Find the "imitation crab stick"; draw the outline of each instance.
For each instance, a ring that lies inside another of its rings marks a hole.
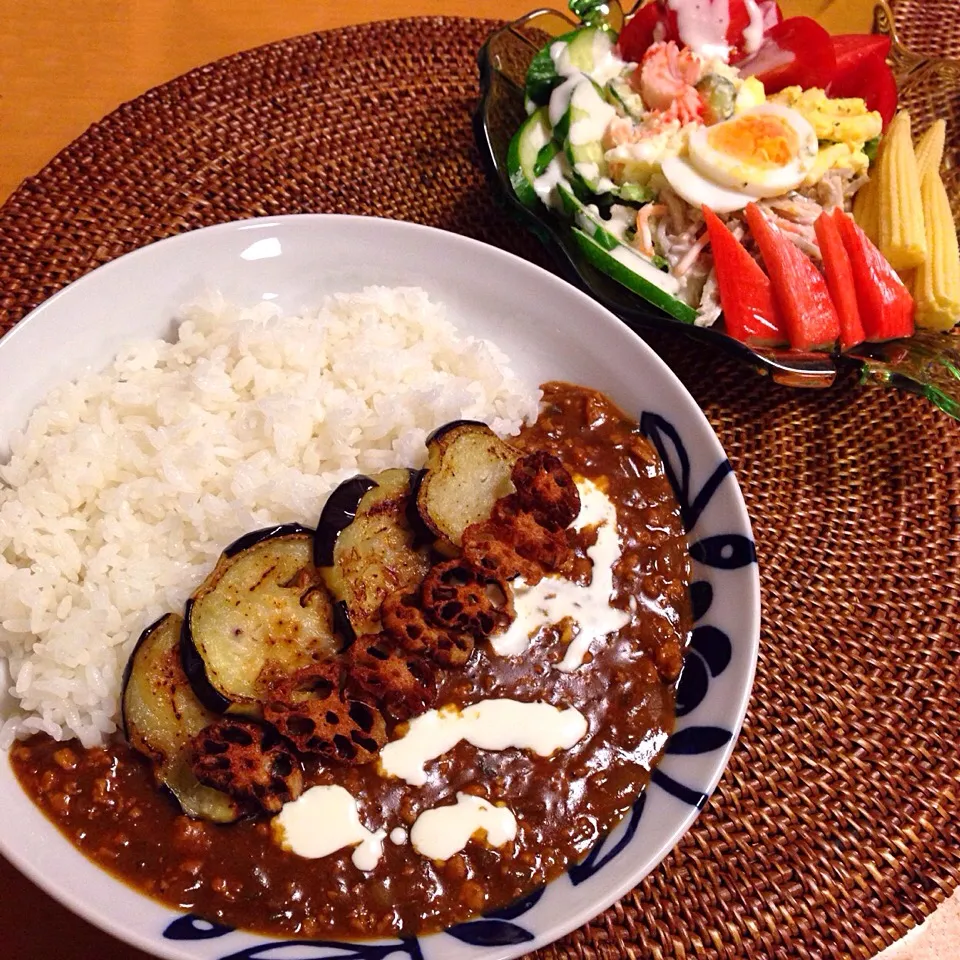
[[[840,322],[840,347],[845,350],[862,342],[865,338],[856,296],[852,266],[837,225],[828,213],[822,212],[814,224],[828,287]]]
[[[914,331],[914,300],[893,268],[853,219],[837,209],[833,217],[850,260],[859,311],[866,339],[872,341],[882,341],[911,335]]]
[[[795,349],[805,350],[832,347],[840,332],[839,320],[825,279],[813,262],[777,228],[770,224],[756,204],[752,203],[746,207],[748,225],[757,243],[773,288],[774,298],[783,315],[790,346]]]
[[[762,269],[714,212],[704,205],[703,211],[713,256],[725,326],[728,333],[740,342],[776,345],[785,344],[787,339],[783,320],[774,300],[771,282]]]

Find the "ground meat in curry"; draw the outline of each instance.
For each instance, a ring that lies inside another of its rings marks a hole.
[[[573,672],[556,671],[568,638],[559,629],[544,630],[521,657],[499,658],[482,642],[464,667],[439,673],[439,703],[469,704],[496,696],[576,707],[589,719],[588,734],[571,749],[543,758],[524,750],[481,751],[465,741],[427,766],[428,782],[420,788],[378,775],[376,764],[343,768],[307,766],[305,785],[338,783],[356,797],[367,829],[409,827],[424,810],[453,801],[459,790],[508,805],[518,819],[516,841],[495,849],[476,839],[446,862],[429,862],[406,843],[385,842],[382,859],[371,873],[360,872],[346,848],[321,860],[307,860],[279,848],[265,818],[221,826],[186,818],[169,795],[156,789],[147,763],[122,741],[89,750],[37,736],[14,746],[10,757],[21,783],[37,804],[81,851],[130,885],[168,904],[225,923],[270,934],[337,939],[420,934],[440,929],[523,897],[579,859],[624,816],[644,787],[674,722],[674,689],[690,630],[689,565],[679,509],[654,449],[629,419],[599,393],[567,384],[546,384],[541,417],[514,442],[525,450],[544,449],[557,454],[572,474],[603,480],[606,492],[616,506],[623,553],[615,567],[615,605],[631,613],[629,626],[591,648],[587,663]],[[574,577],[589,576],[588,532],[575,541]]]

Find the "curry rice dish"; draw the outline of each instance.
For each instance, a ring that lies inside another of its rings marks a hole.
[[[689,564],[680,512],[658,457],[637,426],[600,393],[565,383],[548,383],[538,419],[507,443],[481,422],[455,421],[429,437],[424,471],[391,470],[346,481],[330,495],[315,530],[288,524],[251,534],[229,548],[180,614],[169,614],[145,632],[128,665],[123,697],[125,735],[90,749],[38,735],[13,746],[10,759],[23,788],[66,836],[91,859],[137,889],[176,908],[261,933],[343,939],[428,933],[508,904],[562,873],[623,817],[644,787],[673,727],[675,688],[690,633]]]

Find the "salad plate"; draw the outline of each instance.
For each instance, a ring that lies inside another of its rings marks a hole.
[[[796,387],[827,388],[844,374],[857,373],[861,378],[923,395],[953,417],[960,417],[960,352],[953,337],[935,330],[917,328],[911,336],[856,343],[841,352],[835,349],[801,349],[733,338],[719,324],[699,325],[683,311],[659,308],[629,288],[601,265],[570,225],[569,210],[560,214],[543,203],[524,202],[515,187],[516,171],[510,160],[511,142],[533,108],[528,87],[532,61],[558,39],[598,23],[615,37],[640,9],[648,10],[655,4],[641,4],[626,14],[615,1],[603,5],[572,0],[572,15],[541,8],[492,33],[479,54],[481,98],[474,117],[474,133],[489,181],[513,215],[546,246],[561,274],[635,329],[663,331],[696,339],[739,359],[779,383]],[[895,74],[901,104],[920,105],[921,113],[936,116],[928,102],[931,88],[947,79],[960,77],[960,64],[950,60],[926,58],[907,50],[898,40],[890,7],[881,2],[875,9],[875,32],[891,38],[887,61]],[[956,189],[948,175],[943,176],[949,190]]]

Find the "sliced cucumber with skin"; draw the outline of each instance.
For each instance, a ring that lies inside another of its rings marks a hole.
[[[610,31],[601,27],[583,27],[552,40],[537,53],[531,62],[526,75],[526,96],[540,106],[547,103],[554,88],[570,75],[579,72],[589,75],[597,65],[598,54],[605,56],[611,52],[617,37]]]
[[[576,195],[573,190],[561,184],[557,188],[565,214],[573,220],[577,226],[590,236],[605,249],[610,250],[615,248],[620,242],[617,236],[608,229],[604,220],[592,212]]]
[[[507,168],[513,190],[520,201],[527,207],[535,208],[539,206],[540,200],[535,190],[534,183],[538,176],[537,169],[541,153],[552,142],[552,131],[549,123],[547,107],[541,107],[525,120],[510,142],[507,155]]]
[[[578,247],[591,264],[613,279],[680,321],[693,324],[697,315],[694,309],[664,288],[676,286],[676,281],[668,274],[660,271],[640,254],[624,243],[618,243],[615,248],[608,250],[595,239],[579,228],[573,227],[572,232]]]
[[[607,83],[605,87],[605,96],[609,103],[625,116],[632,120],[639,121],[645,116],[642,99],[632,89],[627,81],[622,78],[615,78]]]
[[[617,187],[616,192],[619,199],[626,203],[644,204],[653,200],[655,196],[654,192],[650,187],[635,183],[625,183]]]
[[[561,145],[552,139],[551,142],[542,147],[537,155],[533,170],[535,177],[540,177],[546,170],[552,160],[562,149]]]
[[[607,177],[602,138],[608,124],[616,115],[616,110],[606,102],[594,83],[588,78],[584,78],[574,89],[570,98],[569,111],[570,121],[565,143],[565,150],[574,171],[594,194],[611,192],[615,185]]]

